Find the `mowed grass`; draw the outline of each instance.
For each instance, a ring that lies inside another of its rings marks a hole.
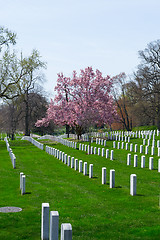
[[[73,231],[73,240],[118,239],[160,239],[160,209],[159,205],[160,185],[160,173],[157,172],[157,167],[158,157],[154,156],[154,170],[148,170],[148,163],[149,155],[146,155],[146,169],[140,169],[140,156],[144,154],[138,154],[138,168],[133,168],[133,155],[131,167],[126,165],[128,151],[114,149],[114,161],[105,158],[97,155],[88,155],[84,152],[74,149],[69,148],[58,143],[54,143],[45,141],[45,144],[61,150],[70,155],[89,164],[93,164],[93,177],[92,179],[67,166],[56,158],[37,148],[27,141],[17,140],[10,142],[13,152],[16,156],[16,169],[13,169],[4,141],[0,141],[0,184],[1,188],[0,201],[0,207],[9,206],[21,207],[24,211],[17,213],[0,213],[0,239],[17,239],[21,240],[26,239],[30,240],[35,239],[40,239],[41,223],[41,204],[47,201],[50,205],[50,211],[54,210],[59,212],[59,233],[61,223],[71,223]],[[130,174],[137,174],[137,196],[130,196]],[[19,173],[23,171],[26,176],[26,194],[21,197],[19,187]],[[109,173],[110,169],[115,169],[115,189],[109,189]],[[107,185],[101,185],[102,166],[107,168]],[[112,149],[113,141],[108,141],[106,148]],[[134,143],[142,144],[142,140],[136,139],[130,139]],[[98,147],[103,147],[94,143],[92,145]]]

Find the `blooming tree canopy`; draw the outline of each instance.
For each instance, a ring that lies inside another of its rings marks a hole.
[[[116,111],[113,103],[113,99],[110,93],[112,85],[112,79],[108,76],[104,78],[99,70],[93,71],[92,67],[89,67],[84,70],[81,70],[79,77],[76,71],[73,71],[72,77],[66,78],[62,73],[58,75],[57,84],[55,88],[57,94],[50,104],[46,113],[46,117],[41,120],[38,120],[36,124],[37,127],[42,126],[42,125],[47,126],[50,121],[54,121],[54,123],[59,125],[63,125],[67,124],[74,127],[79,138],[81,134],[83,129],[85,129],[96,124],[102,125],[103,124],[109,124],[109,125],[113,122],[116,115]]]

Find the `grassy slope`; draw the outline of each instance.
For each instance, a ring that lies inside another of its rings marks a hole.
[[[86,176],[65,165],[60,161],[42,151],[25,141],[12,141],[12,148],[17,158],[17,168],[13,170],[4,142],[0,142],[0,184],[1,188],[0,203],[0,207],[7,206],[15,206],[23,208],[23,211],[18,213],[0,213],[0,239],[17,239],[26,239],[30,240],[35,239],[40,239],[41,203],[45,202],[49,202],[50,206],[50,210],[55,210],[59,211],[60,217],[60,223],[65,222],[71,223],[73,228],[73,240],[116,239],[160,239],[160,209],[158,205],[158,196],[160,193],[160,174],[157,170],[149,171],[147,162],[145,170],[140,168],[140,161],[137,169],[126,165],[126,158],[127,152],[124,150],[114,150],[114,162],[96,155],[89,156],[84,152],[69,148],[60,144],[48,144],[59,149],[60,149],[74,157],[88,162],[88,164],[93,163],[94,178],[90,179]],[[133,197],[129,195],[129,178],[132,173],[137,174],[137,196]],[[20,195],[19,186],[19,174],[22,170],[26,175],[26,188],[27,194],[23,196]],[[109,169],[115,169],[116,177],[116,189],[109,189]],[[107,167],[107,185],[101,185],[101,175],[102,167]],[[108,142],[107,148],[111,148],[113,142]],[[157,162],[153,166],[157,169]],[[132,166],[133,164],[133,155],[132,157]],[[156,162],[158,158],[154,157]]]

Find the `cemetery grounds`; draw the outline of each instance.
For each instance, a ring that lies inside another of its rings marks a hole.
[[[114,160],[112,161],[108,158],[96,155],[98,154],[89,155],[84,151],[74,149],[50,140],[40,140],[43,144],[60,150],[73,157],[93,165],[93,179],[76,171],[53,156],[38,148],[29,142],[18,139],[9,142],[10,145],[16,157],[16,168],[13,169],[10,157],[7,151],[5,141],[0,140],[0,207],[13,206],[22,208],[22,212],[12,213],[0,213],[0,239],[5,240],[36,240],[40,239],[41,229],[41,209],[42,203],[49,203],[50,207],[50,211],[59,211],[59,233],[61,223],[72,223],[72,240],[83,240],[130,239],[160,239],[160,174],[158,171],[158,158],[157,148],[155,148],[154,161],[154,169],[149,171],[149,157],[151,157],[151,151],[149,147],[149,154],[139,153],[140,145],[144,143],[142,138],[131,138],[129,144],[138,144],[138,166],[134,168],[133,163],[134,153],[129,150],[113,148],[113,141],[108,140],[105,147],[101,145],[97,145],[94,140],[92,147],[114,150]],[[137,174],[137,191],[136,196],[130,196],[130,174]],[[21,196],[19,185],[20,184],[19,177],[20,172],[24,172],[26,176],[26,193]],[[109,182],[109,173],[111,169],[115,169],[115,188],[110,189]],[[102,168],[106,166],[107,179],[107,183],[102,186]],[[142,155],[146,155],[145,164],[145,168],[141,168],[140,160]],[[127,166],[127,154],[131,152],[131,165]],[[154,140],[160,140],[160,136],[156,136]],[[83,143],[88,145],[88,142]]]

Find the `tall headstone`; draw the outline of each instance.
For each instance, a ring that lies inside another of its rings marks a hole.
[[[72,225],[69,223],[62,223],[61,226],[61,240],[72,240]]]
[[[160,147],[158,147],[158,158],[160,155]]]
[[[83,163],[81,159],[79,162],[79,172],[82,172],[82,165]]]
[[[22,188],[22,176],[25,174],[22,172],[20,172],[20,191]]]
[[[141,168],[145,168],[145,156],[141,156]]]
[[[75,161],[74,168],[76,172],[78,169],[78,159],[75,159]]]
[[[103,167],[102,170],[102,184],[106,184],[106,167]]]
[[[58,211],[51,211],[50,214],[50,235],[49,233],[50,238],[48,239],[53,240],[58,240],[59,230],[59,215]]]
[[[110,159],[111,160],[113,160],[113,150],[111,150]]]
[[[106,149],[106,158],[109,158],[109,149]]]
[[[26,179],[25,175],[22,175],[22,182],[21,195],[24,195],[25,193],[25,181],[26,183],[25,179]]]
[[[72,157],[71,160],[71,168],[74,168],[74,157]]]
[[[137,152],[137,144],[135,144],[135,152]]]
[[[41,223],[41,240],[48,240],[49,238],[49,203],[42,203],[42,208]]]
[[[158,159],[158,172],[160,172],[160,159]]]
[[[127,165],[131,165],[131,154],[128,154],[127,157]]]
[[[136,155],[134,155],[134,167],[137,167],[138,163],[138,156]]]
[[[134,151],[133,150],[133,144],[131,142],[130,147],[130,152]]]
[[[93,164],[90,164],[89,167],[89,178],[92,178],[93,176]]]
[[[153,145],[151,148],[151,155],[154,155],[154,149],[155,149]]]
[[[104,148],[102,148],[102,151],[101,156],[104,157]]]
[[[112,169],[110,171],[110,188],[114,188],[115,186],[115,171],[116,170]]]
[[[146,146],[145,149],[145,154],[148,154],[148,146]]]
[[[130,195],[134,196],[135,194],[136,196],[136,188],[137,182],[137,178],[136,174],[131,174],[130,177]]]
[[[87,175],[87,162],[84,162],[83,173],[83,175]]]
[[[93,146],[91,146],[91,149],[90,154],[93,154]]]
[[[126,150],[128,150],[128,143],[126,143]]]
[[[140,145],[140,153],[143,153],[143,145]]]
[[[150,157],[149,160],[149,169],[152,170],[153,170],[153,157]]]
[[[101,148],[98,148],[98,154],[100,157],[100,152]]]

